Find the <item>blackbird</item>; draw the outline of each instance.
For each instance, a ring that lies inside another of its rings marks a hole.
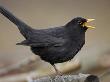
[[[12,13],[2,6],[0,6],[0,13],[10,20],[12,22],[17,26],[21,34],[24,36],[25,40],[16,44],[19,45],[30,46],[31,51],[35,54],[40,56],[41,59],[45,61],[50,63],[54,68],[57,74],[59,74],[59,72],[54,64],[59,63],[65,62],[72,59],[81,49],[85,43],[85,33],[88,28],[95,28],[91,26],[87,26],[86,23],[95,20],[93,19],[86,19],[81,17],[77,17],[73,19],[69,22],[62,26],[52,28],[44,29],[36,29],[32,28],[28,25],[13,15]]]

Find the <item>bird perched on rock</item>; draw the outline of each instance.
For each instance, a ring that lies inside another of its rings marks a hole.
[[[55,65],[56,63],[60,63],[65,62],[72,59],[81,49],[85,43],[85,33],[88,28],[95,28],[91,26],[87,26],[86,23],[95,20],[93,19],[86,19],[81,17],[77,17],[71,20],[71,21],[64,25],[59,27],[50,28],[46,29],[36,29],[32,28],[22,21],[16,17],[10,12],[5,8],[1,6],[0,7],[0,13],[10,20],[12,22],[17,26],[21,34],[24,36],[25,40],[19,43],[17,43],[17,45],[21,45],[30,46],[31,49],[34,54],[39,55],[41,59],[45,61],[50,63],[54,68],[57,73],[59,73]]]

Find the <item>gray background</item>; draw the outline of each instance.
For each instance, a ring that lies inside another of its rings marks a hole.
[[[93,18],[96,20],[89,25],[91,25],[96,27],[96,29],[88,29],[88,31],[86,33],[86,44],[83,48],[81,52],[77,54],[81,55],[82,59],[85,58],[91,61],[95,59],[96,57],[94,59],[94,55],[102,54],[110,51],[110,1],[108,0],[0,0],[0,4],[2,5],[12,12],[12,13],[32,27],[37,29],[40,28],[47,28],[56,26],[60,26],[65,24],[69,21],[75,17],[79,16],[87,18]],[[1,66],[2,68],[2,63],[4,63],[7,65],[9,65],[20,61],[27,57],[28,57],[34,54],[29,50],[29,47],[15,45],[16,43],[21,41],[24,40],[24,39],[19,32],[16,26],[5,18],[5,17],[0,14],[0,60]],[[88,56],[83,56],[86,55]]]

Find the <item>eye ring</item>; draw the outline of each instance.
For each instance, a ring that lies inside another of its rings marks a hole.
[[[83,23],[81,21],[77,21],[79,22],[77,23],[81,25]]]

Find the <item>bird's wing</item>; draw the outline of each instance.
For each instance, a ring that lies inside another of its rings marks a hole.
[[[25,40],[20,43],[17,44],[19,45],[23,45],[37,47],[42,47],[55,46],[62,46],[64,44],[65,40],[62,38],[53,37],[53,36],[45,34],[46,35],[43,34],[39,34],[41,35],[33,35],[27,40]]]

